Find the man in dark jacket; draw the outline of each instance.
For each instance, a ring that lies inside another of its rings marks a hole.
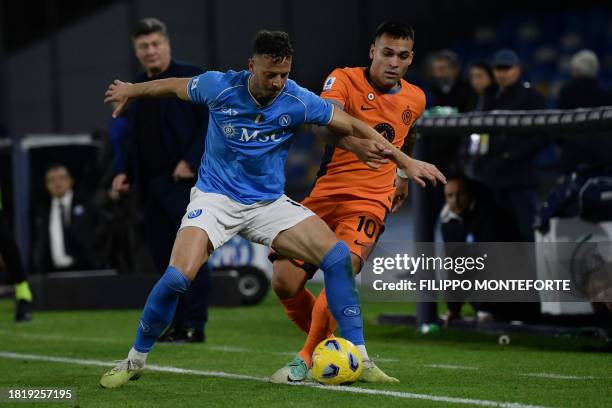
[[[558,101],[558,108],[563,109],[586,108],[591,107],[604,106],[612,104],[612,94],[608,91],[604,90],[598,82],[599,68],[599,60],[597,56],[593,51],[584,49],[575,54],[572,58],[570,62],[571,73],[572,79],[561,88]]]
[[[159,274],[167,268],[176,232],[189,201],[189,196],[203,152],[208,113],[199,106],[174,98],[140,100],[132,104],[127,114],[125,168],[116,175],[112,183],[112,190],[121,193],[129,192],[131,180],[139,185],[142,197],[144,222],[148,243]],[[203,70],[193,65],[176,61],[171,57],[170,42],[165,24],[155,18],[145,18],[136,25],[132,37],[136,56],[145,71],[135,79],[135,83],[171,77],[191,77],[201,74]],[[173,322],[161,339],[168,341],[202,342],[204,338],[204,326],[207,319],[207,300],[210,283],[210,277],[206,264],[178,304]]]
[[[470,103],[473,98],[474,93],[468,81],[462,78],[460,74],[460,64],[457,56],[452,50],[440,50],[434,57],[432,61],[431,70],[433,81],[430,87],[431,97],[429,104],[431,106],[441,106],[454,107],[460,112],[466,112],[470,110]]]
[[[440,214],[440,222],[442,237],[445,243],[467,243],[516,242],[521,238],[517,227],[503,210],[493,202],[488,191],[482,186],[460,174],[449,175],[444,187],[446,203]],[[538,315],[539,305],[535,303],[516,304],[512,303],[491,303],[471,302],[477,314],[478,321],[519,319],[532,318]],[[445,318],[446,327],[452,320],[460,318],[460,313],[463,302],[447,302],[448,312]],[[468,246],[446,245],[446,255],[456,257],[469,255]]]
[[[53,164],[47,170],[45,176],[46,188],[49,194],[49,200],[37,208],[35,220],[35,233],[33,251],[33,263],[35,271],[43,273],[60,271],[94,269],[98,266],[95,255],[93,233],[95,222],[95,216],[89,203],[73,190],[74,180],[66,167],[60,164]]]
[[[536,196],[535,187],[536,180],[534,160],[538,152],[549,143],[546,135],[534,134],[521,135],[498,133],[490,135],[474,135],[470,139],[467,149],[469,157],[466,171],[469,176],[482,183],[492,192],[496,203],[511,215],[519,228],[522,241],[533,241],[533,225],[536,209]],[[519,57],[514,51],[505,49],[497,52],[493,59],[494,76],[499,88],[484,104],[484,110],[536,110],[545,108],[545,100],[541,95],[531,88],[529,84],[521,80],[522,70]]]

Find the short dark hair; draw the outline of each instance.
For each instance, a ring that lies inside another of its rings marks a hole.
[[[460,61],[458,55],[453,51],[449,49],[443,49],[439,51],[434,55],[434,60],[443,60],[447,61],[449,65],[453,68],[459,68],[460,64]]]
[[[491,81],[494,81],[494,77],[493,70],[490,63],[488,61],[484,60],[480,60],[475,62],[469,67],[472,68],[478,68],[484,70],[488,76]]]
[[[395,21],[386,21],[379,25],[376,31],[373,42],[380,37],[385,34],[386,34],[395,39],[411,39],[414,43],[415,37],[415,33],[413,28],[409,25],[401,22]]]
[[[268,55],[277,60],[282,60],[288,57],[292,57],[294,52],[289,36],[286,32],[280,31],[259,30],[257,33],[253,42],[253,47],[254,55]]]
[[[132,40],[136,40],[139,36],[148,35],[154,33],[158,33],[162,35],[166,38],[170,38],[169,37],[166,26],[163,22],[156,18],[148,17],[150,18],[144,18],[138,21],[138,22],[134,27],[132,33]]]
[[[46,168],[45,175],[48,175],[50,172],[58,170],[65,170],[70,177],[72,177],[70,171],[66,165],[57,162],[53,162],[55,163],[52,163]]]

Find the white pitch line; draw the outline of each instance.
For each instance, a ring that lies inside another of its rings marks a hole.
[[[521,373],[520,375],[522,376],[535,377],[555,379],[579,380],[583,380],[594,379],[596,378],[592,376],[582,376],[568,375],[564,375],[552,373]]]
[[[97,337],[91,337],[69,336],[50,334],[22,333],[16,333],[12,331],[0,329],[0,333],[12,334],[18,337],[41,340],[83,342],[100,343],[123,344],[127,344],[127,341]],[[297,354],[294,350],[293,352],[287,351],[284,352],[280,351],[254,350],[246,348],[222,345],[216,345],[204,344],[203,347],[208,350],[231,353],[254,353],[278,355],[293,357]],[[374,360],[381,363],[391,363],[398,362],[401,360],[389,358],[381,358],[375,357]],[[171,343],[165,344],[162,343],[163,346],[174,346]]]
[[[445,403],[460,404],[468,404],[482,406],[508,408],[544,408],[546,407],[517,403],[485,400],[439,396],[427,394],[421,394],[354,387],[334,386],[324,386],[312,383],[300,383],[295,385],[312,387],[322,390],[348,393],[376,395],[407,399],[427,400]],[[168,366],[149,365],[144,369],[152,371],[164,372],[230,379],[264,382],[268,381],[268,378],[215,371],[209,371],[186,369]],[[0,358],[51,362],[91,366],[102,366],[106,367],[115,365],[113,363],[104,361],[72,358],[25,354],[10,352],[0,352]]]
[[[244,353],[250,352],[250,350],[246,348],[221,345],[206,345],[205,348],[208,349],[215,351],[223,352]]]
[[[468,366],[459,365],[439,364],[427,364],[423,367],[434,368],[450,369],[465,370],[476,370],[480,369],[478,367]]]

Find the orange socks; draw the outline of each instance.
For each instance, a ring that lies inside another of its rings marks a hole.
[[[317,299],[312,310],[312,320],[306,341],[303,347],[299,352],[299,356],[303,358],[309,368],[311,365],[311,357],[314,350],[319,343],[332,335],[336,328],[336,322],[329,310],[326,295],[325,289],[323,289]]]
[[[286,314],[289,318],[292,321],[304,332],[308,334],[311,324],[312,311],[315,305],[315,297],[308,289],[304,288],[295,295],[295,296],[289,299],[281,300],[280,301],[284,308]]]

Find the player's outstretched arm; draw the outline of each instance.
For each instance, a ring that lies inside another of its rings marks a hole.
[[[371,127],[359,120],[349,115],[340,109],[334,108],[334,113],[331,122],[327,125],[329,129],[341,136],[345,136],[352,135],[364,139],[369,139],[377,142],[390,151],[389,158],[395,162],[399,168],[403,170],[409,178],[413,180],[423,187],[426,185],[424,179],[430,180],[435,186],[438,181],[446,184],[446,178],[435,166],[429,163],[413,159],[408,156],[396,147]]]
[[[382,165],[388,163],[387,157],[392,153],[378,142],[367,139],[363,139],[350,135],[340,137],[325,126],[313,126],[313,131],[315,135],[329,145],[337,146],[356,155],[358,159],[373,169],[378,169]]]
[[[175,96],[184,100],[188,100],[187,88],[190,78],[168,78],[163,79],[134,84],[115,80],[108,88],[105,94],[104,102],[113,104],[114,108],[112,116],[115,118],[123,111],[132,100],[143,97],[160,97]]]

